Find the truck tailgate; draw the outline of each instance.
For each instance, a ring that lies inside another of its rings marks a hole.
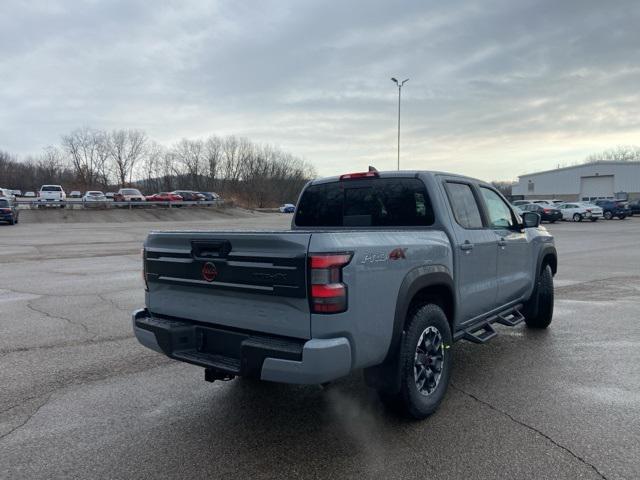
[[[230,327],[298,338],[310,338],[310,313],[307,298],[306,263],[310,233],[284,232],[151,232],[145,243],[145,267],[148,286],[147,306],[151,313]]]

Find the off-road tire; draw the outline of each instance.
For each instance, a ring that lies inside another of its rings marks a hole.
[[[435,412],[445,396],[450,377],[452,360],[450,348],[452,344],[452,336],[447,318],[441,307],[435,304],[429,303],[420,306],[412,310],[409,314],[402,341],[399,350],[398,369],[400,389],[397,394],[390,394],[379,390],[380,399],[388,406],[397,412],[415,419],[423,419]],[[415,373],[416,355],[418,343],[430,327],[438,332],[442,341],[442,356],[441,369],[433,391],[428,394],[419,392]]]
[[[524,308],[525,323],[529,328],[540,329],[544,329],[548,327],[552,321],[554,306],[554,296],[553,275],[550,265],[545,265],[541,271],[536,284],[532,297]]]

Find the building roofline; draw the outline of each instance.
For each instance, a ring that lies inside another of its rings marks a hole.
[[[585,167],[601,165],[625,165],[640,166],[640,161],[595,161],[597,162],[582,163],[582,164],[570,166],[541,171],[524,174],[518,176],[519,179],[525,177],[567,170]]]

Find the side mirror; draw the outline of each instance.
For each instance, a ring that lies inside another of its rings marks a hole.
[[[521,216],[523,220],[523,228],[535,228],[539,226],[541,222],[541,217],[538,213],[526,211]]]

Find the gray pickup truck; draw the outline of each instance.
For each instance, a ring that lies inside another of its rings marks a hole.
[[[206,381],[227,380],[237,376],[297,384],[323,384],[362,368],[368,385],[378,390],[383,401],[418,419],[433,413],[444,397],[450,377],[452,356],[449,349],[457,339],[483,344],[495,336],[494,323],[513,326],[523,321],[531,328],[547,328],[553,315],[553,277],[557,269],[557,256],[552,236],[540,224],[540,215],[527,211],[521,217],[490,184],[458,175],[423,171],[378,172],[374,170],[311,181],[302,191],[289,231],[179,231],[150,233],[143,247],[146,307],[133,313],[133,329],[139,342],[174,359],[204,367]]]

